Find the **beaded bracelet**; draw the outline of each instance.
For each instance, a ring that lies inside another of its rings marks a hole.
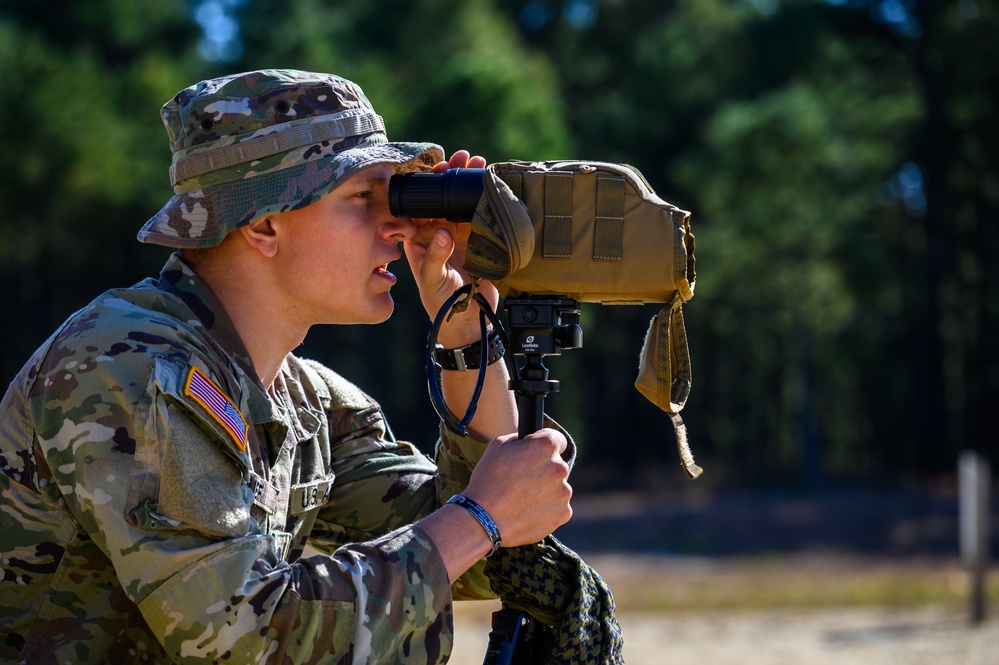
[[[487,556],[494,554],[501,546],[501,538],[499,530],[496,524],[487,511],[474,501],[463,495],[458,494],[451,497],[446,503],[459,505],[469,511],[472,515],[480,524],[487,533],[492,543],[492,548]]]

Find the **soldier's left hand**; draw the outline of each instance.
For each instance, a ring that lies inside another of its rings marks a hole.
[[[435,317],[443,304],[457,289],[470,281],[470,277],[462,268],[465,250],[472,226],[467,223],[458,224],[439,219],[425,220],[416,220],[417,230],[413,237],[404,243],[405,252],[420,291],[421,300],[431,319]],[[455,316],[440,332],[438,339],[444,346],[461,346],[479,338],[477,307],[471,307],[462,315]],[[449,160],[440,162],[432,168],[432,172],[442,172],[450,168],[485,168],[486,160],[480,156],[471,156],[468,151],[460,150],[453,154]],[[494,310],[498,303],[499,295],[493,284],[485,280],[478,280],[478,292],[483,294]]]

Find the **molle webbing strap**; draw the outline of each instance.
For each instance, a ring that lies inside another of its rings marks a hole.
[[[703,471],[695,462],[690,447],[685,426],[679,412],[685,404],[689,394],[691,383],[691,369],[689,351],[681,304],[683,298],[678,294],[670,308],[669,319],[667,327],[668,335],[667,345],[670,349],[671,367],[670,406],[669,414],[674,430],[678,452],[683,468],[689,478],[694,479],[701,475]]]
[[[593,259],[597,261],[622,261],[623,245],[623,232],[625,197],[625,182],[622,176],[600,174],[597,178],[596,197],[596,214],[594,222],[594,236]]]
[[[523,173],[519,171],[512,171],[503,174],[502,177],[503,182],[509,187],[513,195],[517,200],[522,201],[524,197],[523,188]]]
[[[542,242],[542,258],[571,258],[572,198],[573,174],[568,172],[552,172],[545,175],[545,181],[544,224]]]
[[[339,113],[313,117],[298,124],[294,121],[278,125],[276,131],[208,150],[200,151],[196,148],[191,151],[175,153],[170,170],[171,185],[176,185],[185,180],[219,170],[254,161],[302,147],[329,141],[338,142],[350,137],[385,131],[383,119],[378,115],[369,111],[353,109]],[[238,139],[240,135],[235,135],[232,139]]]

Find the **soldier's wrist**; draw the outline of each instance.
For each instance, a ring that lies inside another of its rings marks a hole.
[[[502,547],[502,540],[499,529],[492,517],[483,507],[473,500],[461,494],[456,494],[449,499],[445,505],[453,504],[463,508],[476,520],[486,533],[489,538],[491,545],[491,551],[485,556],[490,556]]]

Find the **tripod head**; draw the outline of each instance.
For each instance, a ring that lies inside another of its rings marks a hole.
[[[580,314],[578,302],[561,296],[537,296],[525,295],[519,298],[504,300],[509,330],[510,352],[525,358],[525,365],[510,379],[509,386],[516,394],[519,416],[519,436],[523,437],[543,427],[543,404],[546,394],[559,391],[559,381],[548,379],[548,371],[543,362],[545,356],[560,355],[563,349],[581,348],[582,344],[582,330],[580,326]]]
[[[426,365],[431,402],[447,427],[458,434],[465,435],[467,425],[473,417],[484,381],[486,368],[487,322],[492,324],[501,337],[510,378],[509,388],[515,392],[519,416],[519,434],[521,438],[542,428],[544,419],[543,405],[546,394],[558,391],[558,381],[548,379],[548,370],[543,363],[544,356],[560,355],[562,350],[582,347],[582,334],[578,302],[561,296],[533,296],[525,294],[520,297],[505,300],[509,334],[487,301],[478,293],[473,294],[471,284],[456,291],[440,309],[428,336]],[[446,407],[440,384],[440,366],[435,361],[432,351],[435,347],[438,331],[449,311],[461,300],[471,297],[480,306],[481,356],[475,390],[463,417],[459,419]],[[525,365],[520,369],[514,359],[515,355],[525,357]]]

